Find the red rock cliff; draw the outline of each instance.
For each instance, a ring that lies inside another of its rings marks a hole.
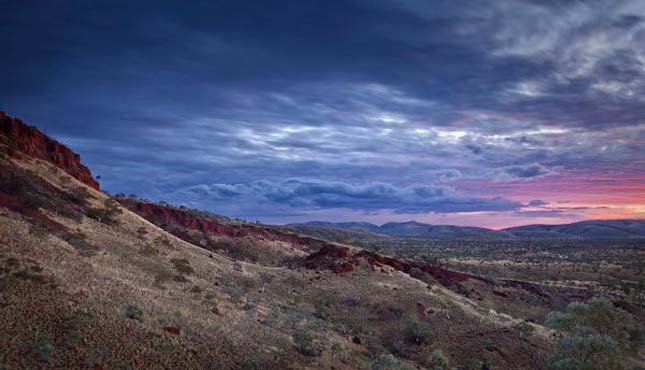
[[[314,243],[322,243],[315,239],[291,233],[272,227],[260,225],[229,223],[224,221],[220,221],[215,218],[201,215],[193,211],[181,209],[175,207],[137,200],[130,198],[118,200],[121,204],[156,225],[161,227],[177,225],[187,229],[200,231],[204,233],[211,233],[217,235],[235,238],[250,237],[257,237],[266,240],[286,242],[295,245],[304,247]]]
[[[90,171],[87,167],[80,163],[80,156],[66,146],[44,134],[36,128],[25,124],[22,120],[8,116],[4,112],[0,111],[0,141],[4,141],[8,148],[8,154],[14,157],[18,157],[22,154],[47,161],[66,171],[75,178],[90,186],[95,189],[99,189],[99,184],[93,177]]]

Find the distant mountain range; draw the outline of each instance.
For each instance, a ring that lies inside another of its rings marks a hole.
[[[302,233],[333,240],[361,239],[406,238],[485,240],[538,239],[645,239],[645,220],[592,220],[568,224],[552,225],[529,225],[498,230],[478,227],[471,227],[448,225],[432,225],[412,221],[399,223],[395,222],[387,223],[380,226],[364,222],[345,222],[341,223],[321,222],[312,222],[286,225],[290,228]]]

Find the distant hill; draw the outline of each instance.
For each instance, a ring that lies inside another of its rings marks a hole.
[[[509,228],[502,230],[513,234],[520,238],[537,239],[548,239],[552,238],[565,239],[632,239],[645,238],[645,220],[592,220],[568,224],[554,225],[531,225]]]
[[[331,223],[329,222],[312,222],[300,224],[291,224],[287,226],[301,233],[333,240],[328,237],[348,234],[355,239],[380,239],[390,237],[406,237],[440,239],[463,239],[484,240],[507,239],[515,238],[515,236],[507,232],[477,227],[466,227],[450,225],[432,225],[412,221],[400,223],[387,223],[381,226],[368,223],[360,222]]]
[[[448,225],[433,225],[421,223],[415,221],[386,223],[380,226],[363,222],[347,222],[341,223],[319,222],[312,222],[300,224],[291,224],[287,226],[301,233],[332,240],[365,239],[377,239],[386,237],[444,239],[486,240],[535,239],[634,239],[645,238],[645,220],[593,220],[568,224],[554,225],[530,225],[497,230],[485,228]]]
[[[376,232],[371,230],[378,230],[378,226],[367,223],[340,223],[336,224],[328,222],[312,222],[308,223],[287,225],[288,228],[301,234],[332,241],[346,242],[356,240],[379,240],[392,238],[392,236]]]

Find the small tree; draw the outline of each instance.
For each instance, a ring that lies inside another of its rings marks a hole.
[[[104,201],[104,206],[107,214],[110,219],[111,217],[111,219],[117,215],[123,213],[123,211],[120,207],[119,203],[114,199],[113,198],[109,198]]]

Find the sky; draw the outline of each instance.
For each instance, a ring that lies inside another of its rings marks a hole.
[[[534,223],[566,223],[584,219],[645,218],[645,0],[532,0],[448,1],[436,0],[162,1],[0,1],[0,109],[33,124],[74,149],[101,180],[102,189],[208,210],[220,214],[271,223],[303,222],[312,220],[385,222],[414,220],[436,224],[474,225],[497,228]]]

